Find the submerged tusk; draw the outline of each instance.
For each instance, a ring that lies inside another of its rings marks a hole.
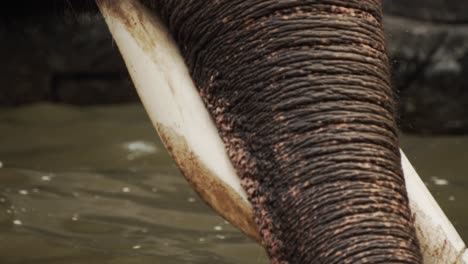
[[[241,186],[235,171],[227,156],[223,143],[191,79],[187,68],[175,44],[160,21],[137,0],[97,0],[98,5],[118,46],[142,101],[154,125],[166,147],[187,179],[208,204],[235,226],[254,239],[260,241],[253,218],[252,209]],[[402,164],[411,208],[415,216],[416,231],[421,244],[425,264],[468,264],[468,254],[464,243],[451,223],[440,208],[402,151]]]

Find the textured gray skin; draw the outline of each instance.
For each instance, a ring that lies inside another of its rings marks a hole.
[[[413,219],[408,206],[399,156],[393,92],[390,86],[388,64],[382,27],[381,0],[304,1],[286,0],[216,0],[207,5],[195,0],[185,2],[166,0],[147,3],[150,9],[158,11],[182,53],[194,82],[225,144],[227,152],[254,209],[254,217],[264,244],[273,263],[421,263],[419,247],[412,225]]]

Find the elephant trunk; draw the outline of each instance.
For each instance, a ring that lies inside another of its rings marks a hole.
[[[193,79],[212,117],[225,144],[227,151],[254,208],[255,218],[265,247],[274,263],[422,263],[402,174],[395,117],[394,97],[389,78],[389,70],[382,27],[381,0],[325,0],[321,1],[275,0],[225,0],[199,1],[143,0],[147,6],[158,12],[176,41],[188,65]]]

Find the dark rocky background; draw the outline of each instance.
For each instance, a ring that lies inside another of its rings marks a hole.
[[[128,76],[123,62],[102,18],[97,15],[64,18],[53,15],[49,17],[23,17],[14,20],[10,20],[0,28],[0,57],[2,61],[0,65],[0,105],[11,106],[40,101],[48,101],[84,105],[107,103],[118,103],[138,100],[136,93]]]
[[[394,83],[399,92],[400,100],[401,126],[404,131],[428,134],[468,134],[468,1],[464,0],[384,0],[384,6],[386,13],[386,31],[388,35],[389,47],[394,73]]]
[[[126,71],[124,64],[101,17],[96,14],[82,14],[81,10],[89,8],[92,4],[74,1],[52,0],[48,4],[20,1],[16,2],[15,7],[5,8],[0,12],[0,106],[13,106],[40,101],[50,101],[61,103],[84,105],[131,102],[139,100]],[[386,13],[386,29],[394,76],[394,83],[399,92],[400,102],[400,122],[403,131],[427,134],[455,134],[468,133],[468,59],[468,0],[383,0]],[[64,3],[73,5],[73,8],[62,7]]]

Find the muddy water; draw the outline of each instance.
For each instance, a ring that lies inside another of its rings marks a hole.
[[[432,137],[403,136],[401,140],[402,147],[411,162],[443,210],[454,225],[465,242],[468,242],[468,136]]]
[[[165,263],[268,263],[262,249],[237,231],[211,211],[189,188],[164,150],[142,108],[138,105],[79,108],[43,104],[0,111],[0,264],[11,264],[95,263],[104,264]],[[468,198],[468,138],[422,138],[404,137],[403,144],[408,155],[462,235],[468,239],[468,212],[466,202]]]
[[[143,109],[138,105],[111,107],[81,108],[47,105],[37,105],[16,109],[0,111],[0,157],[3,167],[0,171],[0,264],[22,263],[29,264],[111,263],[116,264],[153,263],[267,263],[263,250],[217,216],[192,192],[159,141]]]

